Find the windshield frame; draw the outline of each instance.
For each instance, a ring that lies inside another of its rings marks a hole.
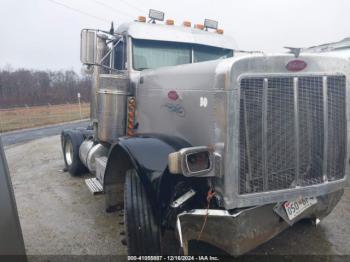
[[[234,51],[233,49],[223,48],[215,46],[212,46],[192,43],[186,43],[169,41],[155,40],[141,39],[137,39],[130,37],[131,42],[130,40],[131,62],[131,66],[134,71],[140,72],[144,70],[151,69],[158,69],[156,68],[139,69],[135,68],[134,46],[134,40],[138,40],[159,42],[168,43],[173,44],[171,43],[178,44],[182,44],[190,46],[190,63],[187,64],[189,64],[205,62],[207,61],[195,62],[194,61],[194,57],[195,47],[197,46],[202,47],[206,47],[210,48],[211,47],[213,48],[224,49],[231,52],[230,56],[227,58],[235,56],[234,55]],[[210,60],[206,60],[209,61],[214,61],[220,59],[219,57],[218,59]],[[157,67],[160,68],[162,67]]]

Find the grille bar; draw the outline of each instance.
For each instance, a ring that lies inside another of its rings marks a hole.
[[[298,111],[299,113],[298,94],[298,79],[299,78],[295,77],[293,79],[293,84],[294,104],[294,130],[295,134],[296,162],[296,184],[299,185],[300,183],[300,150],[299,143],[300,145],[299,136],[299,116]]]
[[[262,156],[262,173],[265,174],[268,172],[267,167],[267,152],[267,141],[268,139],[267,134],[267,130],[268,102],[268,80],[269,79],[265,78],[263,84],[262,105],[262,151],[263,149]],[[268,188],[268,181],[267,176],[263,176],[263,189],[265,192]]]
[[[323,183],[328,180],[335,180],[343,178],[345,174],[346,131],[345,104],[345,76],[320,76],[296,77],[257,77],[245,78],[241,80],[240,122],[240,177],[239,190],[240,194],[245,194],[292,188]]]
[[[327,172],[328,156],[327,158],[328,152],[328,91],[327,78],[325,75],[323,78],[323,113],[324,131],[324,135],[323,162],[323,181],[327,181]]]

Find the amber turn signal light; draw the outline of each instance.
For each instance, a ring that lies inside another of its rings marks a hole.
[[[134,129],[136,111],[136,101],[134,97],[129,97],[131,98],[128,98],[128,107],[127,122],[127,134],[128,136],[132,136],[135,134]]]

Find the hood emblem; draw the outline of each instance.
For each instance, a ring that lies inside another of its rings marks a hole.
[[[294,60],[290,61],[286,66],[286,69],[289,71],[296,72],[300,71],[306,68],[307,67],[307,63],[305,61],[301,60]]]
[[[176,101],[179,97],[178,93],[176,91],[172,90],[173,91],[169,91],[168,94],[168,98],[171,100]]]

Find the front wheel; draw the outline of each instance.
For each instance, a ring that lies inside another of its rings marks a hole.
[[[160,234],[159,226],[156,223],[154,215],[143,185],[135,169],[126,171],[124,195],[124,217],[126,229],[127,247],[129,255],[161,255]]]

